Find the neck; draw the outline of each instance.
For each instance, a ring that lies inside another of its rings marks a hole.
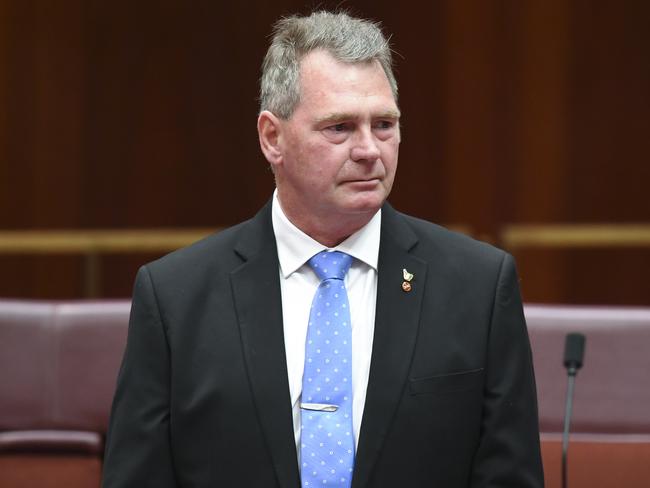
[[[330,232],[324,233],[319,233],[316,231],[307,231],[301,228],[301,230],[311,237],[313,239],[328,248],[332,248],[336,246],[342,242],[359,229],[357,229],[351,232],[343,232],[340,234],[334,234]]]
[[[367,218],[360,221],[334,222],[327,222],[319,221],[313,217],[301,218],[298,216],[291,215],[284,212],[289,220],[299,229],[313,239],[323,245],[329,248],[335,247],[364,226],[371,219]]]
[[[317,216],[286,208],[287,206],[283,205],[282,200],[278,198],[282,210],[290,222],[307,235],[321,244],[329,248],[335,247],[364,226],[372,219],[374,213],[354,214],[342,217],[338,216],[335,218],[320,218]]]

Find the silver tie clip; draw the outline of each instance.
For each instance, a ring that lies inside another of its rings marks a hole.
[[[329,412],[333,412],[337,411],[339,407],[336,405],[329,404],[313,403],[302,403],[301,401],[300,406],[301,409],[316,411]]]

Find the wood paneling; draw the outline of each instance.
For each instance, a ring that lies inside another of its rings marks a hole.
[[[312,5],[337,6],[339,1],[221,2],[201,1],[0,0],[0,229],[64,228],[205,227],[228,226],[251,216],[270,195],[274,181],[258,148],[255,126],[258,76],[272,22],[283,14],[307,11]],[[404,127],[398,175],[391,201],[401,210],[438,222],[467,224],[477,236],[496,242],[501,228],[510,223],[650,222],[650,203],[646,192],[650,182],[650,29],[650,3],[631,0],[605,3],[580,0],[496,0],[487,2],[440,0],[395,6],[394,2],[362,0],[347,5],[354,13],[382,20],[395,49]],[[526,299],[575,303],[649,303],[650,250],[613,249],[593,251],[516,250]],[[0,256],[0,295],[50,297],[82,295],[82,258]],[[156,256],[103,257],[109,267],[101,287],[107,296],[129,295],[134,271],[141,262]]]

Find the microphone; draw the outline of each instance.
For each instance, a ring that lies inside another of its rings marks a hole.
[[[567,369],[568,379],[563,433],[562,440],[562,487],[567,488],[567,457],[569,437],[569,430],[572,411],[573,396],[575,379],[577,372],[582,366],[586,339],[584,335],[579,333],[570,333],[566,335],[564,358],[564,365]]]
[[[568,370],[568,374],[575,376],[578,369],[582,368],[585,344],[585,335],[578,333],[571,333],[566,336],[564,360],[564,365]]]

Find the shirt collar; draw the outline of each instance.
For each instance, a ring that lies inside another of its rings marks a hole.
[[[275,190],[272,202],[272,223],[276,241],[281,273],[285,279],[296,271],[314,255],[324,249],[341,251],[377,270],[381,224],[381,209],[377,211],[368,223],[334,248],[327,248],[303,232],[289,221],[282,209]]]

